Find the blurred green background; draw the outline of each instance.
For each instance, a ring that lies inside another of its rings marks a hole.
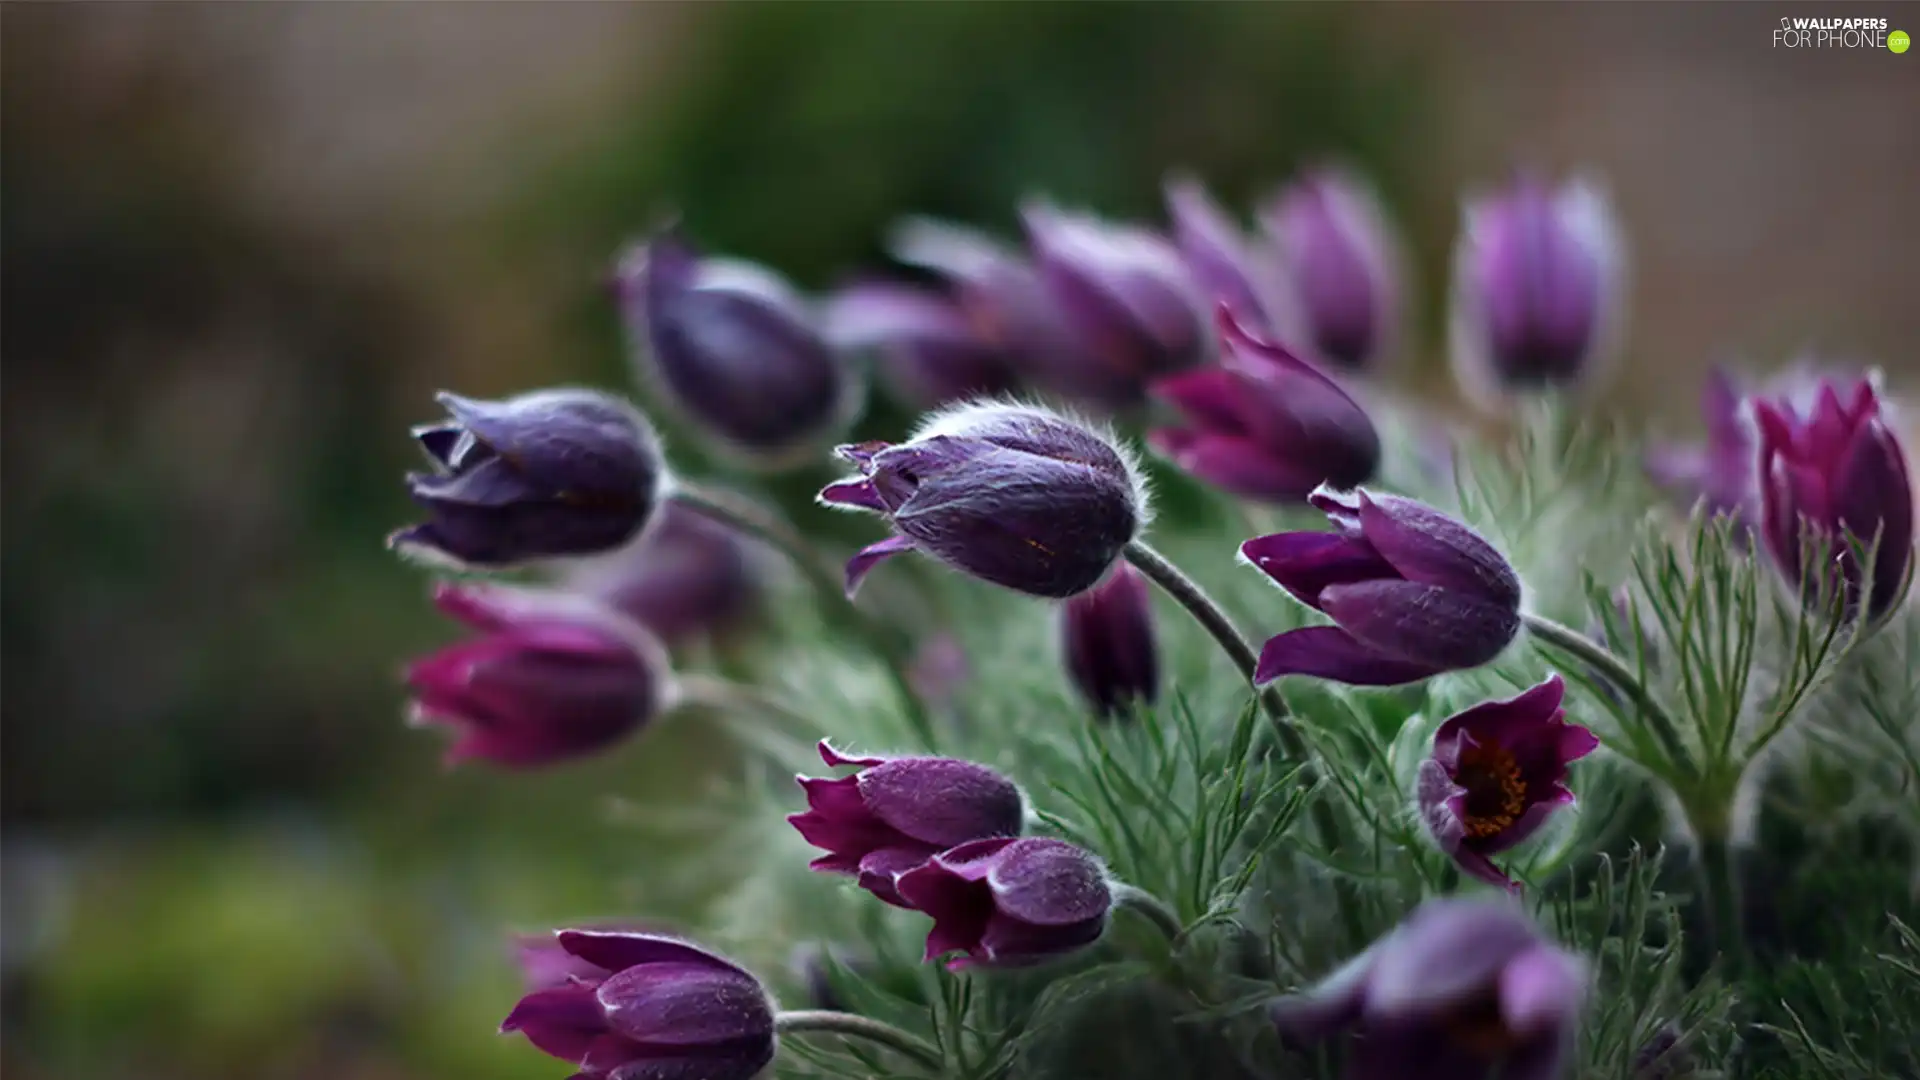
[[[1441,340],[1445,269],[1462,186],[1498,180],[1513,163],[1593,168],[1610,181],[1634,246],[1633,351],[1616,399],[1653,418],[1684,424],[1701,366],[1730,356],[1772,366],[1807,346],[1909,372],[1920,331],[1915,275],[1899,230],[1920,165],[1920,60],[1883,53],[1774,53],[1769,7],[1700,7],[662,3],[641,5],[6,5],[1,43],[4,426],[3,912],[4,1068],[12,1078],[552,1077],[555,1063],[489,1032],[516,993],[502,933],[632,910],[660,856],[609,820],[600,794],[671,806],[719,764],[709,739],[672,727],[603,761],[534,777],[439,770],[437,739],[402,729],[395,673],[405,658],[451,636],[425,605],[423,576],[392,561],[379,540],[409,515],[397,480],[412,458],[405,431],[443,385],[485,396],[562,380],[622,385],[625,361],[601,282],[613,251],[670,207],[712,246],[764,260],[818,289],[877,263],[884,226],[911,211],[1008,228],[1016,199],[1038,191],[1113,214],[1156,218],[1162,177],[1189,167],[1240,206],[1303,162],[1333,154],[1375,176],[1410,239],[1421,342]],[[1445,396],[1444,364],[1416,348],[1398,377]]]

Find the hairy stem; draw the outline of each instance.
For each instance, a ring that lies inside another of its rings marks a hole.
[[[1181,920],[1171,907],[1150,893],[1130,885],[1121,884],[1114,887],[1114,907],[1133,910],[1145,918],[1164,934],[1170,944],[1178,941],[1184,931]]]
[[[1625,694],[1644,717],[1665,749],[1674,768],[1683,775],[1694,775],[1695,765],[1670,714],[1652,695],[1628,664],[1603,645],[1573,629],[1538,615],[1524,614],[1523,619],[1529,631],[1535,638],[1580,660]]]
[[[1735,851],[1724,835],[1702,832],[1696,827],[1696,867],[1707,906],[1709,945],[1714,954],[1722,957],[1733,974],[1745,967],[1746,955],[1742,897]]]
[[[850,1013],[826,1010],[781,1011],[775,1018],[775,1031],[782,1035],[821,1033],[861,1039],[885,1046],[913,1059],[937,1074],[944,1070],[944,1063],[939,1052],[933,1045],[918,1037],[882,1021]]]

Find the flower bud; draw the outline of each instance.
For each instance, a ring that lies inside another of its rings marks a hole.
[[[1094,944],[1105,930],[1114,895],[1103,867],[1092,855],[1066,841],[1038,837],[986,839],[960,845],[931,857],[924,864],[900,876],[896,885],[905,905],[933,917],[935,924],[927,939],[926,960],[957,952],[965,954],[948,962],[951,971],[974,966],[1010,967],[1038,963]]]
[[[1216,307],[1225,306],[1239,323],[1268,336],[1275,334],[1280,304],[1275,270],[1257,256],[1247,236],[1213,199],[1199,180],[1182,177],[1168,182],[1165,196],[1176,244],[1191,277],[1205,301]]]
[[[946,848],[977,839],[1019,835],[1025,824],[1025,804],[1019,789],[1001,774],[972,762],[937,757],[846,757],[822,740],[819,751],[828,766],[854,765],[862,771],[839,779],[799,778],[810,808],[787,819],[809,843],[829,853],[812,861],[811,870],[856,875],[859,885],[887,903],[906,907],[895,887],[898,877]]]
[[[1707,437],[1704,446],[1657,445],[1648,452],[1645,463],[1648,474],[1654,482],[1682,496],[1690,504],[1702,502],[1708,515],[1728,515],[1751,521],[1757,495],[1755,447],[1740,392],[1731,375],[1717,366],[1709,372],[1700,397]]]
[[[1000,403],[977,403],[936,414],[905,444],[868,443],[840,447],[838,453],[860,469],[862,476],[828,486],[818,497],[825,505],[880,512],[899,533],[862,550],[847,565],[847,586],[850,596],[874,565],[890,556],[917,549],[965,573],[1033,596],[1070,598],[1101,581],[1149,516],[1144,483],[1133,463],[1109,437],[1043,409]]]
[[[1311,343],[1314,358],[1352,372],[1373,367],[1391,344],[1400,316],[1400,260],[1393,234],[1373,190],[1358,177],[1333,168],[1314,170],[1275,195],[1261,215],[1266,229],[1276,242],[1293,296],[1292,312],[1298,320],[1301,339]]]
[[[721,637],[750,621],[764,597],[758,554],[740,534],[671,499],[662,504],[658,519],[638,545],[570,567],[564,581],[569,589],[597,598],[611,608],[636,621],[668,645]]]
[[[538,990],[524,996],[501,1025],[501,1034],[519,1032],[539,1049],[578,1068],[577,1080],[641,1080],[658,1077],[680,1080],[751,1080],[771,1062],[777,1049],[773,1005],[761,984],[745,970],[697,946],[667,936],[643,933],[564,930],[557,933],[558,946],[592,971],[563,986]]]
[[[577,980],[605,977],[605,970],[572,954],[562,947],[556,935],[549,933],[515,935],[513,942],[514,958],[521,970],[527,992],[570,986]],[[652,928],[637,922],[618,921],[577,928],[601,932],[635,933],[652,932]]]
[[[979,396],[1010,392],[1018,381],[1008,356],[998,344],[988,338],[955,297],[911,286],[877,282],[851,286],[838,293],[829,304],[826,317],[826,335],[834,347],[851,351],[870,350],[878,354],[878,373],[899,400],[923,409]]]
[[[678,233],[668,229],[622,258],[617,279],[623,310],[632,338],[645,341],[656,383],[694,423],[736,457],[750,464],[780,466],[813,450],[837,434],[858,406],[858,387],[820,333],[814,313],[783,279],[756,264],[702,258]]]
[[[1469,875],[1495,885],[1517,890],[1517,884],[1489,860],[1490,855],[1510,849],[1537,832],[1554,810],[1575,800],[1565,785],[1568,763],[1590,754],[1600,743],[1588,729],[1566,722],[1563,706],[1564,683],[1557,674],[1511,700],[1483,702],[1448,719],[1435,734],[1431,756],[1419,766],[1417,796],[1421,815],[1435,843]]]
[[[1367,413],[1331,378],[1281,347],[1255,338],[1223,308],[1220,317],[1223,346],[1221,366],[1183,373],[1156,381],[1152,392],[1178,409],[1192,426],[1152,430],[1148,438],[1153,447],[1192,475],[1239,496],[1273,502],[1302,502],[1319,487],[1352,488],[1373,478],[1383,453],[1379,437]]]
[[[1878,623],[1904,599],[1914,558],[1913,491],[1904,453],[1884,418],[1872,381],[1861,379],[1844,393],[1830,381],[1821,387],[1816,403],[1803,416],[1789,399],[1757,400],[1754,409],[1759,431],[1760,530],[1768,552],[1789,582],[1806,585],[1810,599],[1820,589],[1827,565],[1835,569],[1848,613],[1858,613],[1865,598],[1867,619]],[[1862,567],[1851,544],[1866,549],[1877,542],[1871,566]],[[1813,565],[1804,563],[1808,533],[1812,541]]]
[[[1159,688],[1159,659],[1147,581],[1131,566],[1122,562],[1102,584],[1062,604],[1059,615],[1064,658],[1071,682],[1102,719],[1125,715],[1132,702],[1153,703]]]
[[[433,597],[438,608],[481,633],[477,639],[448,647],[410,665],[406,678],[414,697],[414,722],[452,726],[459,735],[445,755],[449,765],[475,758],[514,768],[534,767],[597,753],[634,733],[660,712],[669,670],[659,648],[642,629],[586,598],[562,592],[503,586],[441,584]]]
[[[1345,496],[1323,491],[1310,498],[1336,525],[1336,533],[1293,532],[1255,538],[1241,545],[1241,555],[1301,602],[1332,617],[1336,625],[1294,629],[1266,641],[1254,678],[1262,684],[1285,675],[1302,674],[1358,685],[1396,685],[1489,663],[1510,644],[1520,628],[1521,583],[1508,562],[1482,536],[1430,506],[1402,497],[1361,491]]]
[[[412,499],[430,513],[430,520],[393,534],[388,546],[426,560],[463,567],[500,568],[538,560],[591,555],[618,549],[641,533],[655,511],[665,472],[657,437],[645,418],[619,397],[588,390],[555,388],[500,401],[479,401],[442,392],[436,398],[451,416],[449,422],[417,428],[413,433],[436,467],[432,474],[411,474],[407,479]]]

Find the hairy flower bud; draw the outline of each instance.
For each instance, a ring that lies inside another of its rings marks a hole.
[[[742,535],[669,498],[662,506],[657,520],[638,545],[569,567],[564,583],[571,590],[590,595],[637,622],[668,644],[715,638],[736,630],[751,619],[761,602],[764,584],[757,552]]]
[[[1050,838],[1003,838],[974,841],[940,853],[898,878],[898,890],[906,905],[935,919],[927,940],[926,960],[957,952],[964,954],[948,962],[950,970],[976,966],[1008,967],[1041,962],[1092,945],[1104,932],[1114,897],[1103,866],[1090,854],[1068,842]]]
[[[1063,604],[1059,614],[1063,656],[1073,685],[1103,719],[1124,715],[1132,702],[1153,703],[1159,691],[1160,666],[1148,585],[1144,577],[1130,565],[1121,562],[1105,582]]]
[[[1400,315],[1400,260],[1391,229],[1373,191],[1360,178],[1335,168],[1315,169],[1276,194],[1261,214],[1264,226],[1277,243],[1287,282],[1295,295],[1291,310],[1300,323],[1301,339],[1311,344],[1314,358],[1350,371],[1372,368],[1391,345]]]
[[[850,286],[836,294],[827,306],[826,336],[836,348],[852,351],[869,350],[877,354],[879,375],[898,398],[913,406],[925,408],[1014,390],[1018,381],[1008,353],[985,333],[956,296],[902,284],[875,282]]]

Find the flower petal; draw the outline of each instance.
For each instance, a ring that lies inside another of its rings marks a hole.
[[[896,535],[870,545],[860,551],[847,564],[845,574],[845,591],[850,600],[854,596],[865,576],[879,563],[887,558],[913,550],[916,544],[908,537]]]
[[[588,930],[561,930],[557,936],[561,947],[576,957],[613,972],[639,965],[655,963],[699,963],[734,971],[740,971],[735,965],[697,946],[663,935],[644,933]]]
[[[600,984],[595,993],[610,1025],[618,1034],[651,1047],[698,1047],[749,1039],[772,1038],[773,1015],[766,994],[750,976],[729,967],[716,967],[703,961],[692,963],[647,963],[615,974]]]
[[[1464,524],[1432,507],[1400,496],[1362,492],[1359,497],[1359,522],[1364,534],[1373,547],[1408,580],[1459,591],[1503,607],[1517,609],[1521,599],[1521,583],[1506,559],[1488,542]]]
[[[1323,590],[1331,586],[1398,577],[1393,568],[1364,540],[1335,533],[1291,532],[1253,538],[1240,545],[1241,558],[1262,571],[1301,602],[1319,609]]]
[[[1255,685],[1263,685],[1285,675],[1304,675],[1363,686],[1392,686],[1415,682],[1440,673],[1441,669],[1389,656],[1361,643],[1341,628],[1324,626],[1298,629],[1275,636],[1264,644],[1254,676]]]
[[[1330,586],[1321,593],[1321,608],[1357,640],[1384,654],[1439,670],[1459,670],[1477,667],[1493,660],[1511,644],[1521,625],[1516,610],[1477,599],[1472,595],[1437,586],[1406,581],[1371,581]]]

